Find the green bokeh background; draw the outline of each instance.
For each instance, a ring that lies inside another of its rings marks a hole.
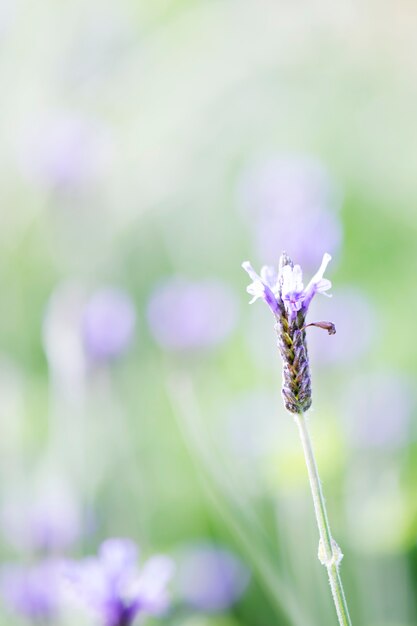
[[[354,625],[409,626],[417,623],[415,592],[417,580],[417,454],[415,437],[398,451],[354,450],[335,415],[340,394],[353,376],[392,368],[416,380],[414,312],[416,307],[417,237],[417,66],[415,62],[417,10],[412,2],[356,2],[244,0],[174,0],[34,2],[5,0],[0,12],[0,200],[0,465],[3,502],[22,485],[30,495],[34,477],[54,472],[71,477],[83,505],[94,511],[98,528],[75,548],[75,554],[92,553],[102,538],[119,534],[135,538],[146,554],[158,551],[172,553],[187,540],[211,538],[237,553],[252,571],[251,584],[241,601],[224,616],[172,615],[163,619],[171,626],[310,626],[336,623],[324,571],[317,559],[317,535],[296,428],[280,406],[280,362],[268,359],[274,334],[268,310],[248,308],[241,262],[252,254],[252,231],[237,208],[236,190],[242,170],[260,154],[313,154],[325,164],[343,193],[343,245],[331,277],[335,286],[354,285],[366,292],[378,314],[378,334],[371,352],[353,365],[314,369],[315,409],[310,421],[334,533],[345,554],[342,570]],[[48,299],[58,285],[70,279],[91,288],[114,283],[131,294],[138,316],[135,342],[123,360],[91,374],[81,407],[55,391],[42,345],[42,326]],[[145,307],[155,283],[176,273],[195,280],[216,276],[231,284],[240,298],[239,324],[232,336],[217,349],[189,357],[165,354],[150,336]],[[102,171],[77,190],[51,189],[26,175],[21,161],[24,135],[58,110],[83,116],[105,127],[110,148]],[[271,394],[277,441],[266,457],[250,462],[230,452],[225,435],[227,410],[237,395],[259,390]],[[26,559],[2,540],[2,561]],[[251,339],[265,355],[265,366],[252,354]],[[4,611],[2,624],[21,623]],[[414,410],[410,433],[415,432],[417,416]],[[353,489],[363,475],[364,490]]]

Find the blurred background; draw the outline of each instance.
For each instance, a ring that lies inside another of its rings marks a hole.
[[[131,537],[145,556],[163,552],[176,561],[171,610],[156,622],[172,626],[312,626],[336,623],[325,571],[316,558],[318,539],[304,464],[294,422],[284,411],[280,395],[281,368],[271,314],[263,304],[248,305],[247,277],[239,265],[248,258],[258,270],[263,263],[276,263],[283,248],[302,265],[307,283],[327,250],[333,257],[328,274],[333,283],[333,299],[316,297],[309,319],[334,321],[337,335],[309,328],[314,400],[310,423],[334,534],[344,553],[342,573],[354,623],[369,626],[410,626],[417,623],[417,431],[414,320],[417,262],[417,124],[416,5],[408,0],[392,2],[233,0],[74,0],[70,2],[1,0],[0,7],[0,312],[0,515],[2,572],[34,571],[50,558],[77,558],[93,553],[106,537]],[[26,583],[1,586],[0,624],[71,624],[82,622],[60,605],[52,585]],[[33,616],[33,603],[45,610]]]

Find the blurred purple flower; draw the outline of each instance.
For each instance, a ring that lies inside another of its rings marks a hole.
[[[159,614],[165,611],[168,605],[167,585],[173,573],[173,562],[166,556],[155,556],[148,560],[139,572],[137,565],[137,549],[134,543],[126,539],[109,539],[101,545],[98,556],[87,558],[79,562],[70,562],[66,568],[66,576],[75,592],[101,619],[103,626],[130,626],[139,613],[152,614]]]
[[[178,581],[178,591],[181,599],[194,608],[206,612],[220,612],[229,608],[242,596],[249,582],[249,572],[240,560],[228,550],[207,542],[202,542],[185,548],[179,560]]]
[[[3,508],[1,518],[3,531],[9,542],[17,548],[33,552],[54,553],[62,551],[69,547],[76,541],[80,534],[81,526],[80,512],[75,498],[66,485],[60,482],[56,483],[38,494],[25,495],[7,502]]]
[[[45,561],[33,566],[4,565],[0,573],[0,588],[5,604],[12,610],[27,619],[30,623],[51,624],[57,624],[60,589],[60,568],[58,563],[51,561]]]
[[[20,157],[23,170],[29,178],[47,187],[66,189],[80,188],[98,176],[106,165],[110,152],[110,144],[108,134],[98,122],[79,115],[63,112],[50,112],[35,119],[30,120],[25,135],[21,138]]]
[[[394,449],[406,444],[409,438],[411,417],[416,405],[416,396],[412,381],[407,377],[397,372],[390,371],[362,374],[352,381],[342,399],[341,412],[345,416],[344,423],[350,440],[357,447],[383,448]]]
[[[318,160],[304,156],[284,156],[273,158],[256,164],[243,173],[238,189],[238,202],[250,224],[257,254],[268,263],[276,262],[277,251],[286,250],[291,257],[297,259],[306,269],[312,269],[324,248],[334,255],[340,247],[342,239],[342,228],[337,212],[340,205],[340,194],[325,168]]]
[[[126,350],[132,341],[136,322],[136,315],[134,306],[128,294],[119,289],[113,288],[105,288],[93,294],[86,304],[82,321],[82,333],[86,352],[92,361],[104,361],[116,358]]]
[[[148,307],[148,317],[150,328],[155,339],[162,347],[171,350],[189,350],[205,348],[218,345],[227,338],[232,331],[236,324],[238,307],[235,295],[227,284],[213,278],[198,282],[192,282],[180,277],[175,277],[165,281],[152,293]]]
[[[378,314],[368,296],[357,288],[347,287],[333,290],[333,295],[330,319],[335,325],[337,333],[328,340],[324,340],[322,335],[313,328],[309,329],[307,339],[310,355],[313,362],[318,362],[327,365],[336,363],[347,364],[356,360],[368,352],[378,333]],[[327,319],[329,315],[329,310],[325,302],[315,298],[311,306],[311,319]]]

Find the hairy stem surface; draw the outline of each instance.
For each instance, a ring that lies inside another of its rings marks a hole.
[[[342,554],[339,547],[333,539],[331,534],[324,497],[322,490],[317,466],[308,429],[303,413],[294,414],[294,418],[297,424],[303,449],[308,472],[309,480],[314,506],[315,514],[320,536],[319,551],[318,556],[320,561],[327,569],[332,594],[340,626],[352,626],[345,597],[342,583],[339,572],[339,565],[343,555]]]

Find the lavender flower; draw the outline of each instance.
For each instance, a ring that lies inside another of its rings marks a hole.
[[[159,614],[167,609],[168,601],[166,586],[173,573],[173,562],[165,556],[154,556],[146,562],[139,573],[137,566],[137,548],[132,541],[125,539],[109,539],[102,544],[97,557],[92,557],[68,565],[67,575],[72,587],[101,620],[102,626],[131,626],[138,614]]]
[[[288,318],[292,321],[296,318],[299,312],[303,311],[305,315],[312,299],[316,293],[324,293],[331,288],[331,282],[323,277],[324,273],[331,258],[330,254],[325,253],[320,267],[305,289],[302,280],[302,271],[299,265],[294,266],[285,253],[281,258],[282,263],[278,274],[273,267],[265,266],[261,269],[261,277],[256,273],[249,262],[244,262],[242,266],[254,282],[248,286],[247,291],[253,296],[251,303],[260,298],[264,299],[275,315],[281,310],[281,301],[285,308]]]
[[[119,289],[109,287],[98,291],[92,295],[86,305],[82,321],[82,334],[87,355],[94,361],[104,361],[116,358],[127,349],[132,339],[136,322],[136,316],[133,304],[128,294]]]
[[[28,567],[13,565],[4,566],[0,573],[0,588],[5,604],[12,610],[34,624],[57,624],[60,589],[59,565],[52,561],[46,561],[33,566]]]
[[[203,349],[218,345],[230,334],[235,325],[237,317],[237,308],[236,299],[230,288],[219,280],[209,279],[198,282],[193,282],[177,276],[166,281],[158,287],[151,296],[148,307],[148,318],[151,331],[157,341],[163,348],[174,351]]]
[[[214,613],[223,611],[230,607],[242,596],[249,582],[249,573],[247,569],[239,559],[229,551],[213,544],[207,543],[201,543],[189,547],[185,550],[180,558],[178,574],[178,586],[180,597],[188,604],[198,610]]]
[[[331,282],[323,276],[331,257],[328,253],[324,254],[320,267],[305,289],[303,284],[301,266],[293,264],[290,258],[284,253],[281,257],[278,273],[273,267],[263,266],[260,276],[255,272],[249,262],[245,262],[241,265],[249,275],[253,281],[246,290],[253,296],[251,303],[260,298],[266,302],[276,318],[280,349],[283,360],[283,387],[282,391],[286,408],[293,413],[300,413],[306,411],[311,405],[311,385],[305,333],[305,319],[310,304],[316,293],[324,293],[331,288]],[[315,323],[331,332],[335,331],[333,325],[327,322]]]

